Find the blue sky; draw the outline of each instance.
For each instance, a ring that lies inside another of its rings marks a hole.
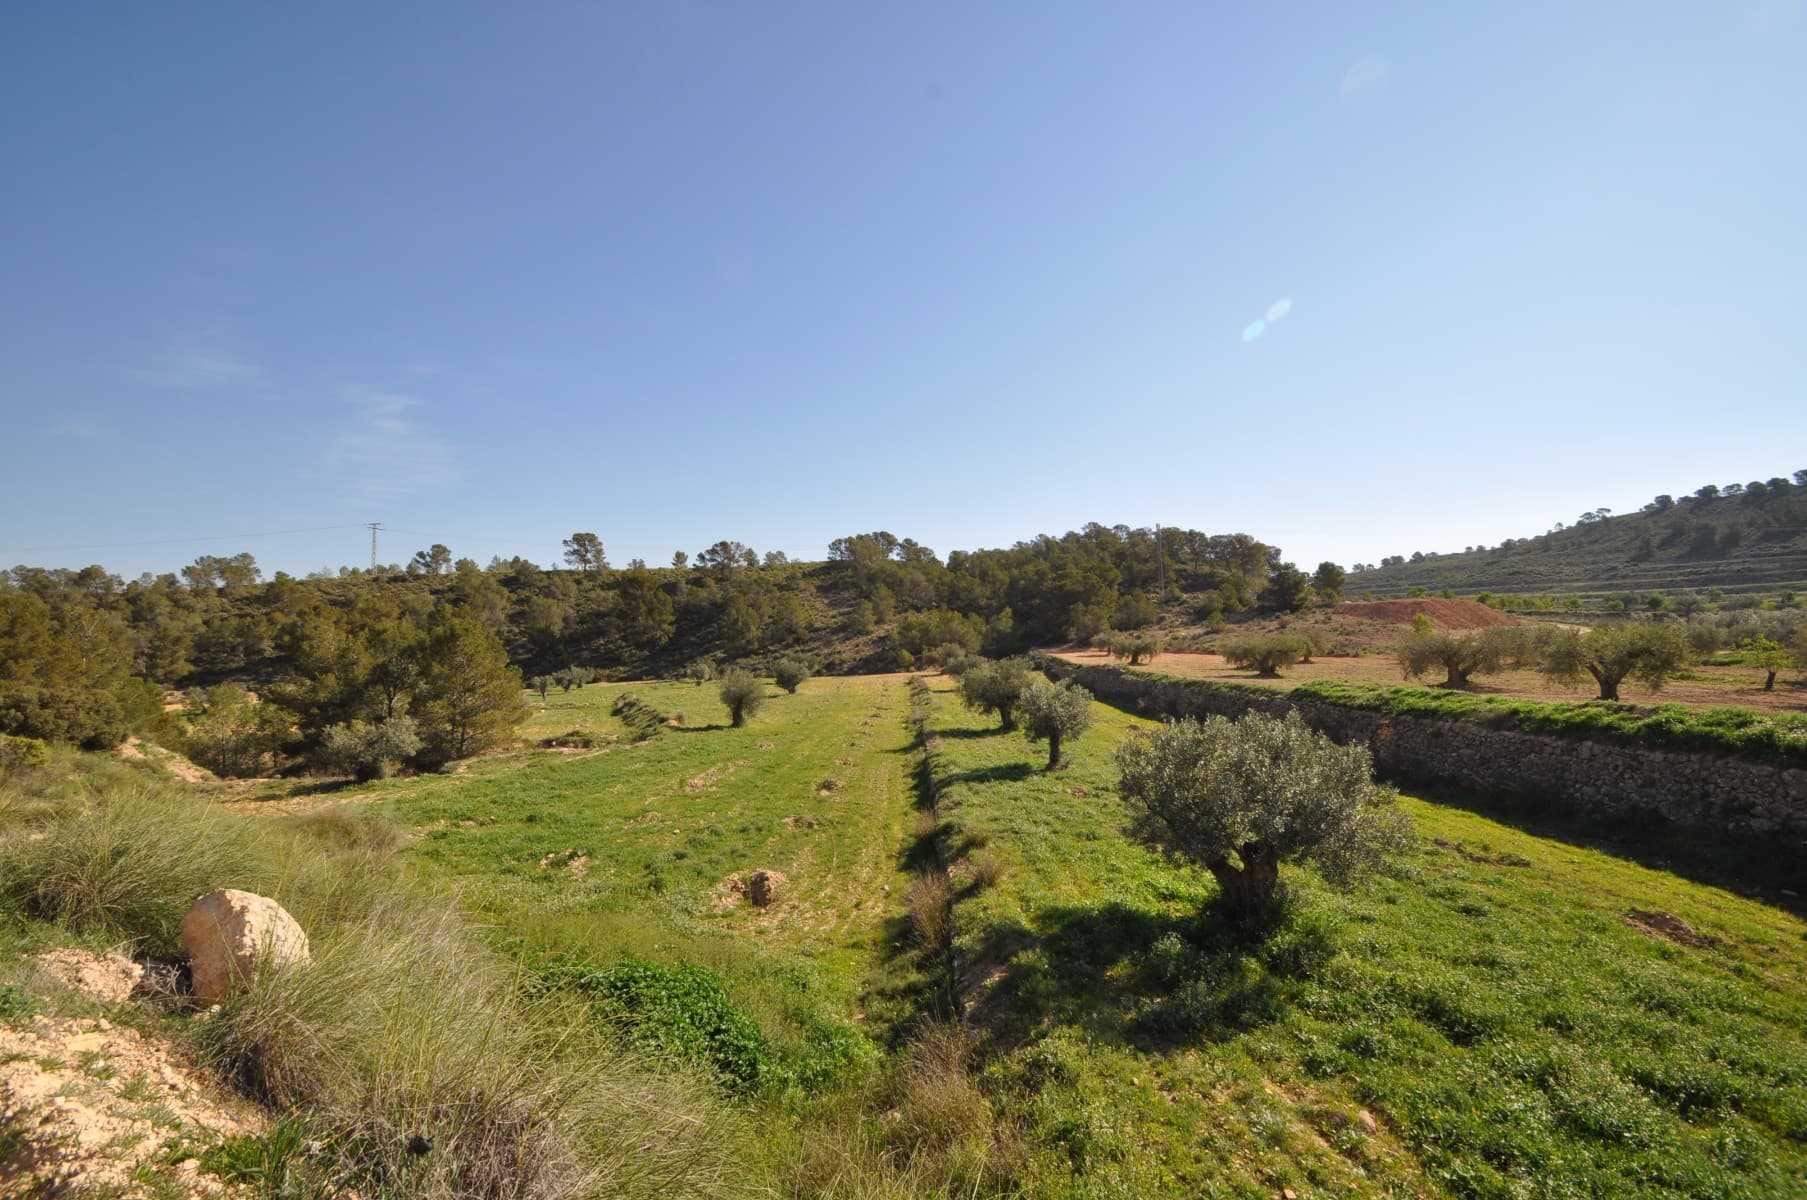
[[[160,570],[238,548],[295,573],[364,559],[363,521],[387,523],[386,561],[438,540],[483,562],[496,552],[552,561],[572,529],[598,531],[616,564],[730,538],[813,558],[838,534],[884,527],[947,552],[1105,521],[1250,531],[1307,565],[1499,541],[1600,506],[1631,510],[1655,494],[1807,468],[1807,10],[1795,0],[1701,4],[1275,5],[9,5],[0,16],[0,410],[0,561]]]

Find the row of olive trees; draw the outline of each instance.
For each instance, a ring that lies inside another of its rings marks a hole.
[[[1410,826],[1392,790],[1374,783],[1370,753],[1358,746],[1340,746],[1307,728],[1295,712],[1282,721],[1253,713],[1235,722],[1220,717],[1172,722],[1151,733],[1135,735],[1119,748],[1120,790],[1136,818],[1137,832],[1169,852],[1205,866],[1219,882],[1226,914],[1236,922],[1256,919],[1271,910],[1281,891],[1281,864],[1309,862],[1332,884],[1346,884],[1410,844]],[[1031,739],[1049,742],[1048,770],[1060,766],[1063,749],[1092,725],[1092,696],[1070,680],[1050,685],[1023,658],[972,663],[959,673],[962,699],[970,709],[999,717],[1001,732],[1020,726]]]
[[[1593,682],[1601,700],[1620,700],[1620,687],[1628,677],[1657,692],[1696,655],[1684,633],[1671,624],[1629,623],[1599,626],[1587,631],[1541,627],[1498,627],[1467,633],[1415,629],[1395,650],[1405,678],[1420,679],[1442,672],[1441,687],[1466,687],[1474,676],[1492,674],[1511,668],[1536,668],[1552,681],[1568,685]],[[1765,690],[1773,690],[1778,673],[1803,663],[1802,653],[1791,646],[1760,636],[1745,640],[1739,647],[1745,664],[1765,672]]]

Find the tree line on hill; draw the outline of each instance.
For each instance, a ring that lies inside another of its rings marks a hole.
[[[517,717],[522,676],[557,682],[575,671],[678,675],[737,661],[763,667],[790,657],[824,670],[895,669],[949,646],[1006,655],[1036,644],[1148,629],[1171,603],[1215,617],[1261,606],[1290,609],[1339,594],[1343,573],[1329,562],[1307,575],[1251,535],[1093,524],[1060,537],[1044,536],[1006,548],[939,555],[916,541],[880,531],[837,537],[820,563],[799,563],[725,539],[658,569],[637,561],[612,569],[599,535],[579,531],[566,540],[563,567],[549,569],[517,556],[480,565],[434,544],[401,566],[265,580],[252,555],[204,556],[178,571],[125,581],[98,565],[72,570],[20,566],[0,574],[0,733],[110,747],[132,732],[168,732],[168,693],[185,690],[182,723],[207,732],[221,749],[206,756],[230,771],[273,762],[353,761],[363,773],[394,763],[437,766],[504,739]]]

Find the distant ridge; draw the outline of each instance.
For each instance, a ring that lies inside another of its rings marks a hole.
[[[1614,515],[1602,508],[1544,533],[1457,553],[1400,555],[1352,568],[1347,581],[1349,596],[1399,597],[1417,588],[1466,594],[1559,592],[1604,597],[1719,589],[1725,593],[1776,592],[1807,587],[1807,469],[1793,476],[1721,488],[1710,485],[1680,499],[1659,495],[1637,513]]]

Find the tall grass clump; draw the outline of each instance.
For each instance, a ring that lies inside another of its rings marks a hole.
[[[206,801],[105,771],[44,803],[27,828],[13,820],[0,841],[0,909],[172,953],[179,948],[179,921],[196,896],[232,885],[271,896],[296,916],[311,939],[312,964],[265,968],[216,1012],[186,1028],[216,1072],[277,1111],[282,1129],[306,1128],[307,1139],[242,1149],[266,1195],[521,1198],[696,1196],[729,1194],[743,1144],[735,1120],[704,1086],[679,1070],[659,1072],[618,1045],[579,1002],[524,985],[522,973],[478,939],[451,904],[379,861],[395,837],[378,818],[338,811],[281,824],[225,812]]]
[[[717,1191],[728,1177],[734,1133],[700,1089],[675,1076],[655,1076],[598,1034],[581,1007],[527,994],[507,964],[473,943],[457,913],[416,903],[376,908],[365,921],[330,931],[317,941],[312,966],[266,971],[206,1024],[202,1043],[209,1060],[246,1090],[280,1110],[305,1113],[317,1148],[306,1169],[321,1178],[348,1182],[367,1194],[436,1197],[540,1197],[699,1195]]]
[[[137,939],[153,953],[173,953],[179,946],[179,922],[196,897],[219,886],[251,886],[268,861],[268,849],[254,830],[219,810],[150,784],[106,782],[38,812],[21,833],[0,846],[0,896],[9,907],[40,920],[117,939]]]

